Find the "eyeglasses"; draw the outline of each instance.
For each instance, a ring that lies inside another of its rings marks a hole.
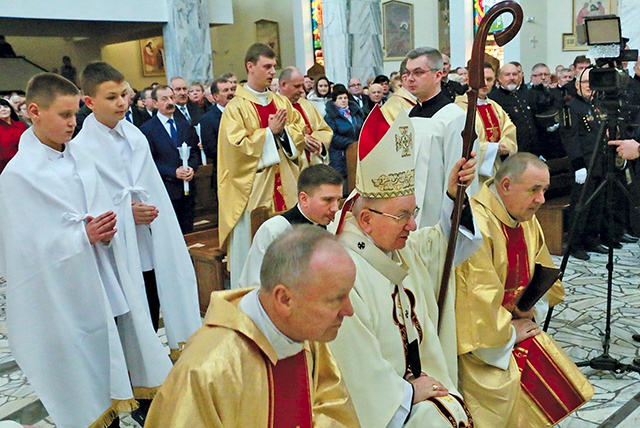
[[[361,87],[362,85],[361,83],[358,83],[354,84],[350,84],[349,87]]]
[[[411,219],[415,219],[418,215],[421,207],[415,207],[411,213],[405,213],[399,216],[387,213],[382,212],[371,208],[366,208],[371,212],[391,218],[398,222],[402,222],[406,223]]]
[[[535,73],[537,74],[532,74],[533,77],[550,77],[550,73]]]
[[[412,76],[417,79],[421,77],[425,74],[429,72],[433,72],[442,71],[438,69],[429,69],[425,70],[421,69],[415,69],[417,70],[410,71],[406,70],[403,72],[403,76],[411,77]]]

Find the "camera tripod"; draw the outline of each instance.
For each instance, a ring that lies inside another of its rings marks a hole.
[[[593,152],[590,159],[588,174],[576,206],[571,224],[567,246],[565,250],[560,268],[563,277],[570,256],[578,223],[585,210],[594,200],[597,196],[604,192],[607,208],[612,206],[612,197],[615,186],[617,185],[632,206],[633,206],[632,198],[625,186],[621,183],[615,172],[615,159],[616,155],[615,148],[607,145],[608,139],[618,139],[618,126],[615,118],[611,118],[606,114],[600,114],[603,120],[599,129]],[[640,366],[633,364],[624,364],[610,355],[611,329],[612,281],[614,269],[614,251],[613,244],[609,241],[608,250],[608,258],[606,266],[608,274],[607,281],[606,320],[603,341],[603,353],[595,358],[575,363],[580,367],[589,367],[600,370],[607,370],[616,373],[622,373],[632,371],[640,373]],[[594,166],[598,157],[603,157],[604,177],[593,193],[585,200],[590,181],[593,177]],[[553,308],[550,308],[544,326],[546,332],[551,319]],[[608,138],[604,139],[605,128],[608,132]]]

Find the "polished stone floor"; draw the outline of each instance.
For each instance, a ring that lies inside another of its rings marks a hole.
[[[602,336],[605,331],[607,255],[593,255],[589,262],[570,259],[564,278],[567,295],[566,301],[556,308],[549,331],[575,361],[582,361],[602,355]],[[595,387],[595,397],[578,411],[559,424],[561,428],[621,427],[628,428],[640,426],[640,374],[635,372],[617,373],[584,367],[583,371]],[[614,261],[611,340],[610,355],[626,365],[639,355],[639,343],[632,341],[631,335],[640,331],[640,245],[627,243],[624,248],[615,252]],[[49,428],[54,425],[11,355],[7,343],[5,319],[5,284],[0,278],[0,420],[15,420],[23,424]],[[122,414],[122,427],[139,427],[128,414]],[[560,257],[555,257],[556,264],[560,266]]]

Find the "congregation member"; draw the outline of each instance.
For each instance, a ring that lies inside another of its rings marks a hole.
[[[327,104],[327,112],[325,116],[325,121],[333,131],[333,134],[329,148],[330,164],[334,169],[340,173],[343,178],[347,179],[347,167],[346,152],[349,146],[357,141],[365,118],[364,115],[355,102],[349,100],[347,89],[341,84],[334,86],[334,90],[331,95],[331,100]]]
[[[458,161],[447,177],[447,206],[441,211],[441,222],[436,226],[417,230],[416,218],[419,211],[414,194],[413,130],[410,119],[402,112],[391,126],[377,107],[370,114],[363,129],[358,148],[357,198],[351,212],[345,212],[343,222],[336,226],[338,235],[356,266],[356,280],[351,296],[355,316],[345,320],[337,338],[329,345],[344,376],[362,426],[371,427],[432,427],[471,426],[471,421],[457,389],[457,365],[455,337],[454,286],[449,287],[441,314],[437,304],[440,282],[450,227],[450,218],[459,179],[468,183],[475,175],[475,159]],[[474,229],[471,213],[466,209],[454,260],[457,265],[480,246],[470,229]],[[438,320],[441,315],[442,320],[438,334]]]
[[[152,156],[168,194],[182,232],[184,234],[193,232],[195,213],[195,204],[196,186],[192,182],[195,173],[200,163],[199,139],[195,129],[184,120],[175,114],[175,106],[173,90],[168,85],[160,85],[152,90],[152,96],[157,114],[140,128],[149,143]],[[184,142],[189,147],[188,166],[184,167],[179,150]],[[184,182],[190,183],[189,188],[185,190]]]
[[[572,361],[540,330],[539,323],[545,319],[549,307],[560,303],[565,295],[559,280],[528,312],[518,309],[517,305],[539,265],[554,268],[541,227],[534,214],[545,201],[544,194],[549,186],[550,175],[547,165],[535,155],[528,153],[519,153],[507,158],[492,180],[487,181],[471,201],[471,207],[483,237],[483,247],[457,268],[457,283],[456,310],[459,363],[460,389],[477,428],[537,427],[554,425],[593,395],[593,388]],[[545,386],[537,388],[531,387],[530,366],[535,368]],[[542,358],[535,353],[540,346],[549,357]],[[583,401],[574,402],[574,395],[581,395]],[[560,377],[554,376],[555,370],[564,370]]]
[[[228,249],[228,260],[231,276],[231,286],[236,288],[250,245],[250,214],[257,206],[266,206],[273,212],[284,211],[295,205],[297,197],[296,186],[299,170],[297,161],[305,146],[303,130],[304,122],[298,112],[286,98],[267,90],[275,73],[276,59],[274,51],[264,44],[256,43],[249,48],[245,56],[245,64],[248,74],[247,84],[237,87],[235,96],[227,105],[221,119],[218,146],[219,241],[222,248]]]
[[[386,100],[382,84],[374,83],[370,85],[369,84],[368,93],[369,100],[367,109],[369,113],[376,105],[383,106]]]
[[[153,99],[151,95],[153,88],[149,87],[145,87],[139,94],[139,99],[142,100],[143,106],[142,108],[138,108],[135,104],[129,107],[129,112],[131,113],[125,115],[125,119],[132,123],[139,128],[154,117],[156,111],[153,105]]]
[[[192,104],[194,104],[199,111],[200,117],[211,108],[212,104],[206,99],[205,94],[205,89],[203,84],[197,81],[193,81],[189,86],[188,94],[189,100]],[[194,122],[194,126],[197,122]]]
[[[408,89],[408,78],[406,68],[407,59],[406,58],[401,62],[399,75],[401,80],[401,86],[395,89],[393,93],[381,108],[381,110],[384,115],[386,120],[391,124],[395,119],[400,111],[410,112],[412,108],[416,105],[417,101],[415,97]]]
[[[330,98],[331,93],[330,86],[330,82],[326,76],[321,76],[316,78],[314,83],[314,87],[311,93],[307,94],[307,98],[316,108],[319,112],[322,117],[326,116],[325,115],[325,106]]]
[[[417,220],[418,227],[433,226],[439,221],[442,208],[446,198],[445,193],[448,185],[447,177],[462,154],[462,138],[461,134],[465,124],[465,112],[460,108],[451,102],[450,98],[441,90],[441,81],[443,73],[443,57],[437,49],[422,46],[407,53],[407,89],[417,98],[417,103],[409,113],[416,133],[415,138],[415,195],[420,214]],[[477,183],[471,183],[469,194],[475,194],[478,188]]]
[[[304,131],[305,148],[300,157],[301,170],[309,165],[322,164],[327,164],[329,161],[329,147],[333,135],[333,131],[310,101],[304,97],[304,78],[300,70],[294,67],[287,67],[281,73],[279,79],[280,82],[279,93],[287,98],[293,106],[300,114],[305,124]]]
[[[368,97],[369,96],[363,93],[363,86],[360,79],[356,77],[352,77],[349,81],[348,84],[349,98],[357,103],[360,108],[367,116],[368,112],[365,108],[369,105]]]
[[[200,117],[204,114],[204,109],[199,107],[197,104],[189,100],[189,88],[185,79],[179,76],[177,76],[170,79],[169,86],[173,89],[176,106],[175,116],[186,120],[191,125],[196,125],[199,121]]]
[[[312,76],[306,75],[304,77],[304,87],[306,95],[305,94],[305,98],[309,93],[313,91],[314,85],[314,79]]]
[[[232,89],[235,94],[238,84],[238,80],[235,74],[231,72],[228,72],[221,75],[220,74],[220,78],[224,78],[228,80],[232,85]]]
[[[298,181],[298,203],[291,209],[264,222],[256,232],[239,282],[239,287],[260,286],[259,278],[260,268],[266,250],[273,240],[297,224],[311,224],[326,228],[329,223],[333,221],[335,215],[339,208],[339,202],[342,197],[343,180],[341,175],[331,167],[322,164],[310,166],[301,171]]]
[[[577,55],[574,59],[570,67],[573,74],[571,82],[567,86],[569,91],[569,95],[573,96],[577,96],[576,82],[583,71],[591,65],[591,60],[584,55]]]
[[[20,120],[17,113],[13,108],[10,102],[3,98],[0,98],[0,174],[8,163],[17,153],[20,139],[22,134],[26,131],[27,125]]]
[[[457,96],[465,94],[465,93],[468,88],[469,87],[451,79],[450,78],[451,65],[449,55],[442,53],[442,66],[440,69],[442,76],[440,82],[441,89],[444,95],[452,102],[454,102]]]
[[[71,139],[79,103],[79,91],[73,83],[56,74],[44,73],[32,77],[27,86],[27,103],[33,126],[22,135],[19,151],[0,177],[0,269],[9,283],[7,293],[7,325],[11,352],[55,424],[62,427],[119,427],[119,413],[136,409],[136,398],[150,400],[169,373],[171,363],[149,319],[141,275],[129,276],[123,237],[118,231],[120,222],[114,211],[112,199],[106,190],[91,159]]]
[[[390,82],[389,78],[385,75],[377,75],[372,83],[381,85],[382,91],[382,99],[385,103],[388,98],[390,90]]]
[[[124,119],[127,100],[123,75],[109,64],[102,62],[88,64],[82,73],[81,80],[85,103],[93,112],[85,121],[83,129],[74,141],[79,148],[91,158],[114,203],[119,225],[118,229],[125,239],[127,263],[131,276],[143,275],[151,319],[156,330],[159,326],[159,312],[161,307],[166,335],[172,359],[176,360],[184,343],[201,325],[199,313],[196,277],[182,233],[164,184],[152,157],[148,141],[142,132]]]
[[[221,117],[227,105],[235,95],[235,90],[232,83],[227,78],[221,77],[213,81],[210,88],[214,102],[212,108],[202,116],[199,123],[201,132],[202,147],[207,157],[213,160],[214,171],[211,178],[212,184],[211,188],[216,188],[217,179],[216,174],[218,137]]]
[[[475,127],[479,144],[478,165],[478,176],[480,181],[484,182],[495,174],[501,165],[502,159],[516,153],[518,149],[516,141],[516,128],[506,112],[494,101],[486,97],[495,84],[495,73],[490,63],[484,63],[484,78],[486,86],[479,89],[478,96]],[[467,111],[468,105],[468,98],[466,94],[456,98],[456,104]]]
[[[326,343],[334,339],[344,319],[354,314],[349,297],[356,274],[353,262],[337,240],[327,232],[315,226],[298,226],[275,240],[266,251],[260,274],[260,288],[213,292],[204,325],[188,342],[182,355],[154,400],[146,427],[241,427],[266,428],[275,426],[290,427],[333,427],[356,428],[360,425],[343,379]]]
[[[533,112],[529,104],[525,89],[520,89],[521,76],[516,65],[509,63],[504,65],[499,69],[498,76],[498,83],[494,89],[489,93],[488,97],[496,102],[505,110],[516,127],[517,134],[516,139],[519,151],[536,153],[535,150],[538,146],[538,134]]]

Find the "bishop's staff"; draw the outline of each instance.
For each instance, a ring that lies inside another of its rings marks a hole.
[[[521,6],[514,1],[508,0],[496,4],[486,12],[475,35],[469,69],[469,88],[467,92],[468,104],[465,126],[462,133],[463,145],[462,155],[466,160],[470,157],[473,144],[477,137],[475,126],[478,94],[478,90],[486,85],[484,79],[484,57],[486,41],[490,27],[499,16],[505,13],[510,13],[513,17],[512,23],[505,29],[494,34],[495,41],[500,46],[504,45],[515,37],[520,30],[523,20],[523,12]],[[442,315],[445,303],[450,275],[451,273],[462,210],[466,196],[466,183],[459,182],[457,195],[455,199],[451,222],[451,228],[438,299],[439,317],[438,330],[440,330]]]

